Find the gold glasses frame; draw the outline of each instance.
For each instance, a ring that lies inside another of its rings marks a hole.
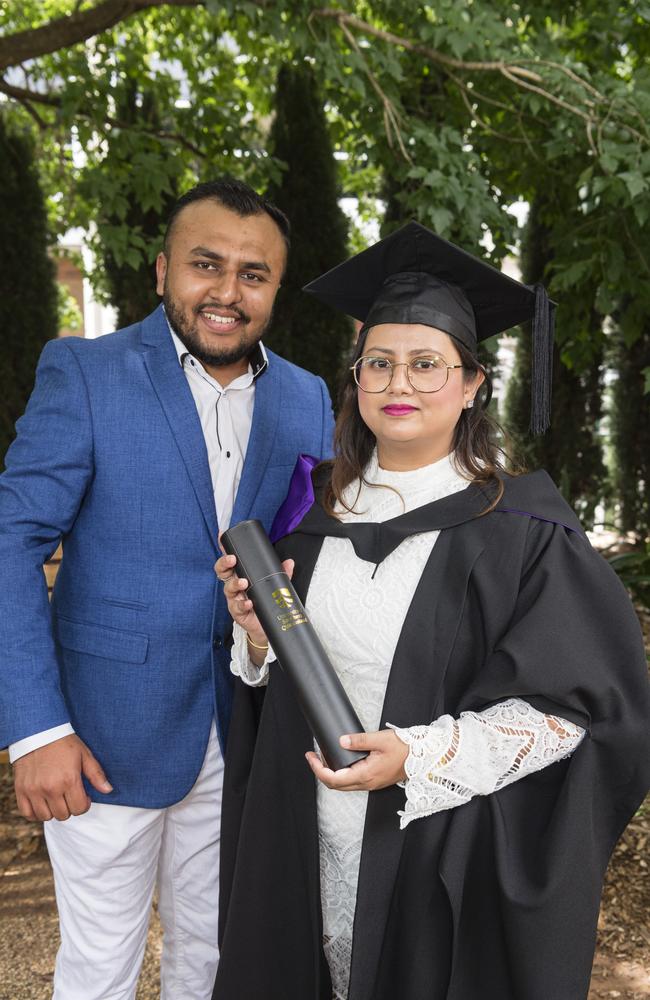
[[[413,384],[411,377],[411,366],[421,360],[432,360],[432,358],[417,357],[413,362],[405,362],[395,363],[386,358],[378,358],[375,356],[362,356],[350,367],[355,383],[362,391],[372,394],[377,394],[386,391],[390,385],[394,375],[394,371],[397,367],[404,366],[407,370],[406,374],[409,383],[414,390],[418,392],[430,393],[440,391],[445,387],[448,381],[449,371],[455,369],[461,369],[465,367],[463,364],[443,364],[446,371],[446,375],[444,383],[436,389],[422,389]],[[382,389],[368,390],[361,385],[357,376],[357,369],[364,360],[381,360],[387,363],[390,368],[390,376],[387,383]],[[433,355],[443,361],[445,359],[438,355]]]

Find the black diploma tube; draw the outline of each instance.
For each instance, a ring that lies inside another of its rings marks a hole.
[[[283,670],[291,681],[302,711],[329,767],[336,770],[346,767],[367,756],[367,752],[343,749],[338,742],[341,735],[363,732],[363,728],[294,588],[259,520],[246,520],[222,533],[221,542],[226,553],[237,556],[236,574],[248,581],[248,593],[260,622]]]

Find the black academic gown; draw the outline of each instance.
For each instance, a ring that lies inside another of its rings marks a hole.
[[[504,497],[492,514],[475,516],[487,504],[476,486],[427,507],[424,529],[442,528],[416,591],[397,643],[380,723],[407,727],[515,697],[582,725],[589,734],[572,756],[485,797],[400,827],[396,811],[404,806],[404,791],[396,785],[369,795],[359,876],[349,1000],[580,1000],[587,996],[603,876],[612,848],[648,786],[648,698],[646,664],[639,626],[625,590],[604,560],[590,546],[574,516],[544,472],[506,480]],[[238,685],[226,765],[222,838],[221,959],[213,1000],[331,1000],[331,986],[322,948],[315,782],[303,755],[313,742],[285,676],[275,663],[265,692]],[[322,544],[323,511],[315,506],[295,532],[278,544],[282,556],[296,559],[294,583],[303,600]]]

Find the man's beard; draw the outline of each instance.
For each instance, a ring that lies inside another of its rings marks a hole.
[[[224,367],[238,363],[249,356],[270,325],[271,317],[270,315],[260,332],[252,335],[244,329],[235,345],[217,350],[207,347],[201,342],[197,322],[188,322],[182,309],[176,305],[165,281],[163,302],[168,319],[174,331],[190,353],[205,366]],[[250,322],[250,318],[242,310],[235,306],[226,307],[234,313],[246,324]],[[201,309],[210,305],[206,303],[194,311],[197,316]]]

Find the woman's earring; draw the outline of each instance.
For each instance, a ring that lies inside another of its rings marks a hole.
[[[472,408],[474,405],[474,400],[475,399],[471,398],[467,400],[465,404],[465,408],[468,409]]]

